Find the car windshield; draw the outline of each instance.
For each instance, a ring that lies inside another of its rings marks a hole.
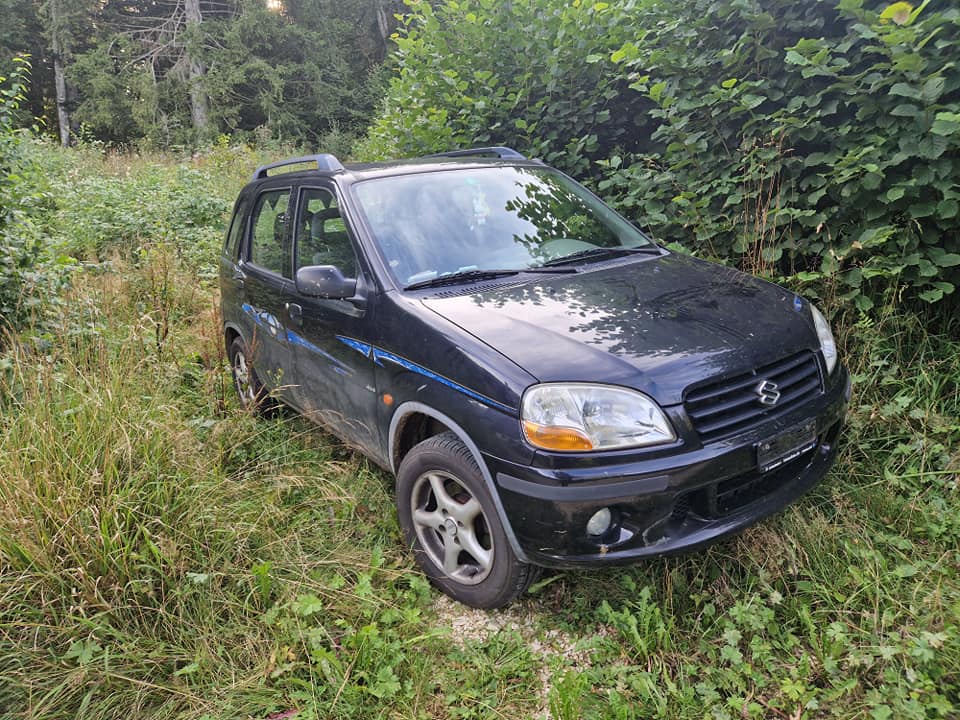
[[[519,271],[588,258],[655,246],[641,232],[575,182],[548,168],[499,166],[420,173],[371,179],[357,183],[353,188],[368,225],[397,281],[405,286],[448,276],[482,270]]]

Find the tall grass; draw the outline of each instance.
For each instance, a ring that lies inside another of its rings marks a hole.
[[[4,413],[0,457],[0,548],[3,554],[2,619],[7,682],[19,687],[18,699],[39,718],[60,707],[87,707],[101,683],[130,675],[146,685],[122,703],[156,705],[158,693],[174,699],[186,692],[165,681],[158,682],[150,669],[169,668],[169,675],[195,659],[199,649],[191,616],[214,613],[230,606],[190,585],[187,573],[204,573],[214,564],[243,562],[238,550],[217,533],[213,513],[223,500],[216,458],[201,452],[197,435],[175,394],[188,377],[186,368],[161,364],[149,350],[150,318],[137,316],[137,305],[121,272],[83,278],[83,288],[66,303],[73,311],[60,328],[59,341],[47,347],[24,347],[14,343],[3,382]],[[180,306],[182,322],[197,322],[201,307]],[[132,643],[132,653],[109,650],[139,635],[150,643]],[[106,694],[104,712],[119,697]],[[243,664],[243,651],[234,656]]]
[[[236,409],[224,412],[220,334],[209,290],[197,293],[195,279],[177,270],[168,279],[167,308],[148,307],[145,292],[161,262],[158,251],[141,267],[116,259],[110,269],[82,276],[66,305],[70,310],[52,343],[28,346],[10,341],[0,388],[0,706],[15,717],[67,717],[196,716],[213,708],[242,714],[247,694],[261,708],[265,699],[283,695],[263,686],[265,671],[279,653],[276,630],[261,622],[262,613],[305,587],[334,604],[349,602],[342,593],[318,588],[310,574],[332,562],[348,577],[355,567],[369,567],[367,552],[358,553],[349,526],[357,501],[353,492],[368,483],[387,501],[380,479],[354,456],[330,457],[334,449],[290,416],[262,426]],[[155,314],[168,312],[172,329],[158,353]]]

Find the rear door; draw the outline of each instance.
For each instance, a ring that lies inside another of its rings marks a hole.
[[[221,255],[219,271],[221,312],[225,324],[230,323],[239,324],[243,322],[240,307],[243,302],[244,279],[240,265],[241,261],[241,246],[247,225],[250,197],[243,194],[236,203]]]
[[[260,379],[267,387],[283,396],[291,396],[294,373],[293,359],[287,334],[288,324],[286,301],[293,285],[291,277],[291,235],[289,227],[293,212],[291,187],[266,189],[259,193],[254,201],[240,273],[243,290],[241,308],[248,331],[247,340],[253,363]]]
[[[297,402],[302,411],[330,428],[346,441],[377,457],[383,455],[376,419],[377,394],[374,379],[370,337],[375,298],[363,289],[371,287],[357,252],[353,237],[340,213],[338,201],[331,186],[301,187],[295,226],[294,269],[312,265],[335,265],[345,276],[358,279],[358,298],[346,300],[322,299],[294,293],[290,306],[291,325],[290,335],[296,360]]]

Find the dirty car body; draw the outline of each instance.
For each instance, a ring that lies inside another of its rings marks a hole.
[[[602,565],[693,549],[736,532],[788,505],[818,482],[833,464],[850,386],[824,318],[808,301],[781,287],[728,268],[665,250],[563,174],[502,147],[410,161],[344,166],[330,156],[309,157],[307,170],[271,174],[273,168],[260,169],[239,197],[221,260],[222,309],[227,346],[244,357],[232,363],[240,382],[249,364],[262,390],[318,421],[398,477],[398,513],[421,566],[440,588],[465,603],[488,608],[511,601],[535,573],[501,574],[497,563],[523,568]]]

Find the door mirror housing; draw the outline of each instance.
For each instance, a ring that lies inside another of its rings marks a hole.
[[[295,282],[297,291],[304,295],[329,299],[347,299],[356,295],[357,287],[357,278],[345,278],[338,267],[331,265],[302,266],[296,273]]]

